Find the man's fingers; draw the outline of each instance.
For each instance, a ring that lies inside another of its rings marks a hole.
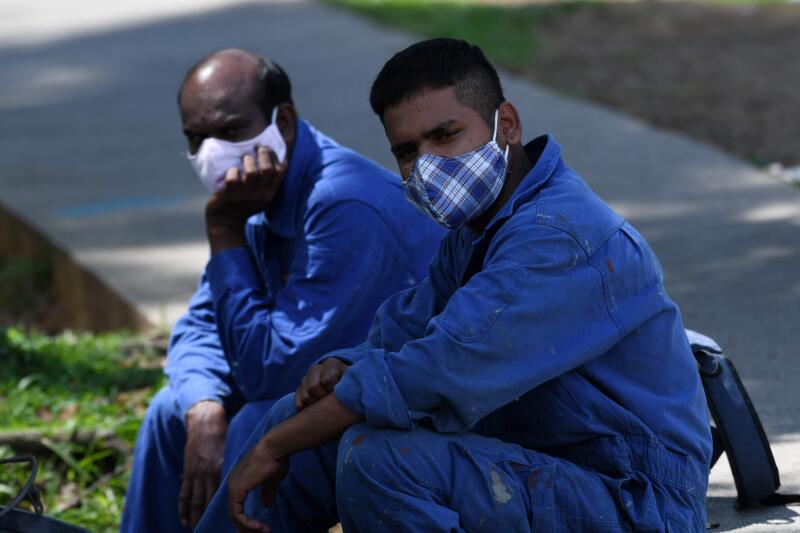
[[[335,386],[341,378],[343,371],[343,369],[337,365],[330,365],[324,369],[320,378],[320,382],[327,392],[333,392]]]
[[[288,167],[288,157],[285,157],[283,162],[277,160],[277,155],[271,152],[273,157],[272,158],[273,165],[276,171],[282,175],[284,174]]]
[[[258,170],[255,159],[253,155],[248,154],[243,156],[242,161],[243,168],[244,172],[243,181],[246,185],[247,184],[257,177]]]
[[[305,406],[301,400],[300,397],[300,387],[298,387],[295,392],[294,403],[294,405],[296,412],[300,412]]]
[[[305,386],[309,394],[314,398],[318,400],[327,395],[327,391],[321,383],[322,376],[324,371],[324,365],[314,365],[309,370]]]
[[[194,486],[192,490],[191,504],[191,526],[193,527],[197,525],[205,509],[206,496],[205,483],[199,479],[195,478]]]
[[[294,402],[295,410],[298,412],[328,395],[333,389],[341,374],[341,370],[337,371],[335,366],[332,368],[321,364],[312,366],[302,380],[300,386],[296,389]],[[325,378],[325,372],[331,373],[329,377]],[[327,384],[323,381],[327,380]]]
[[[268,533],[270,528],[256,520],[252,519],[245,514],[244,507],[244,503],[248,492],[238,493],[229,488],[229,514],[239,531],[260,531]]]
[[[271,151],[265,147],[259,146],[256,153],[257,155],[258,169],[262,172],[273,169],[272,159],[270,156]]]
[[[277,192],[277,190],[282,182],[287,165],[278,163],[276,154],[269,150],[269,156],[272,169],[271,175],[271,179],[268,180],[266,184],[266,192],[269,197],[273,197]]]
[[[205,495],[204,510],[208,508],[217,491],[219,487],[219,477],[215,476],[211,476],[206,480],[205,489]]]
[[[267,525],[262,523],[243,514],[237,519],[234,519],[238,531],[246,533],[256,532],[267,533],[271,531]]]
[[[238,183],[240,180],[240,172],[238,167],[231,167],[226,171],[225,178],[225,184],[226,188],[229,184]]]
[[[179,514],[182,525],[189,526],[191,518],[191,502],[192,492],[191,490],[193,483],[192,477],[184,477],[181,486],[179,498]]]
[[[306,407],[310,405],[315,401],[313,397],[311,397],[305,389],[300,389],[298,396],[300,401],[302,405]]]
[[[315,400],[321,399],[326,396],[330,392],[320,383],[319,379],[307,387],[307,391],[310,396]]]

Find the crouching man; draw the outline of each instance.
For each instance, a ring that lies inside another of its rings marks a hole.
[[[347,532],[404,531],[424,532],[487,531],[702,531],[711,441],[705,399],[677,306],[665,294],[660,263],[638,232],[602,202],[561,158],[561,147],[547,134],[522,145],[522,126],[516,109],[503,95],[497,74],[479,49],[462,41],[439,39],[418,43],[397,54],[382,69],[371,90],[371,105],[382,121],[404,181],[408,199],[450,230],[421,285],[387,299],[375,316],[367,341],[353,348],[336,351],[312,368],[295,395],[282,398],[263,420],[201,522],[198,531],[255,530],[281,532],[320,531],[340,520]]]
[[[206,208],[206,226],[212,256],[188,311],[173,329],[166,369],[170,384],[157,394],[150,406],[138,438],[121,531],[146,533],[188,531],[195,525],[218,486],[224,457],[229,464],[273,403],[296,388],[310,366],[325,352],[363,342],[376,309],[389,295],[419,283],[444,231],[402,199],[399,178],[327,137],[298,116],[292,101],[289,78],[276,63],[241,50],[222,50],[202,60],[188,72],[178,99],[191,164],[212,194]]]

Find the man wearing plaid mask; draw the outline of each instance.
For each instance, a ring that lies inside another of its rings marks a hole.
[[[706,402],[678,308],[665,294],[661,265],[641,235],[593,193],[561,157],[561,147],[547,134],[523,145],[520,118],[514,106],[504,98],[497,73],[478,48],[459,40],[437,39],[418,43],[395,55],[383,68],[372,87],[371,104],[384,126],[411,202],[450,229],[422,284],[389,298],[376,314],[366,343],[331,353],[308,373],[295,394],[279,401],[261,423],[198,527],[202,531],[239,530],[320,531],[340,520],[346,532],[399,531],[440,532],[485,531],[703,531],[711,442]]]

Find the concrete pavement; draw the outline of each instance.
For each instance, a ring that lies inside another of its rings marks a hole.
[[[330,135],[393,169],[393,164],[379,123],[368,108],[368,86],[386,58],[415,39],[323,5],[303,2],[224,3],[205,0],[198,14],[189,0],[171,1],[168,13],[151,1],[97,16],[109,6],[94,0],[82,3],[84,9],[74,11],[55,2],[7,0],[0,11],[0,145],[0,202],[35,226],[157,323],[171,324],[184,307],[207,257],[201,215],[205,194],[185,160],[174,96],[184,71],[201,56],[220,47],[238,46],[268,55],[288,69],[300,113]],[[565,157],[595,189],[646,236],[664,263],[668,291],[682,308],[687,325],[715,337],[734,360],[763,419],[782,473],[785,491],[800,492],[800,419],[794,407],[800,403],[800,343],[797,336],[800,326],[800,191],[708,146],[586,103],[574,101],[510,76],[503,77],[507,95],[520,109],[528,138],[549,131],[565,146]],[[800,531],[800,507],[732,512],[734,489],[729,471],[721,463],[712,473],[709,503],[710,521],[722,523],[719,531]]]

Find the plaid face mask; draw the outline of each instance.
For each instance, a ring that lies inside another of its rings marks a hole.
[[[477,149],[455,157],[447,157],[428,154],[421,154],[416,160],[408,178],[404,184],[406,198],[421,211],[447,228],[455,229],[473,220],[488,209],[496,200],[504,184],[508,161],[508,145],[504,152],[496,142],[498,112],[496,112],[492,140]]]

